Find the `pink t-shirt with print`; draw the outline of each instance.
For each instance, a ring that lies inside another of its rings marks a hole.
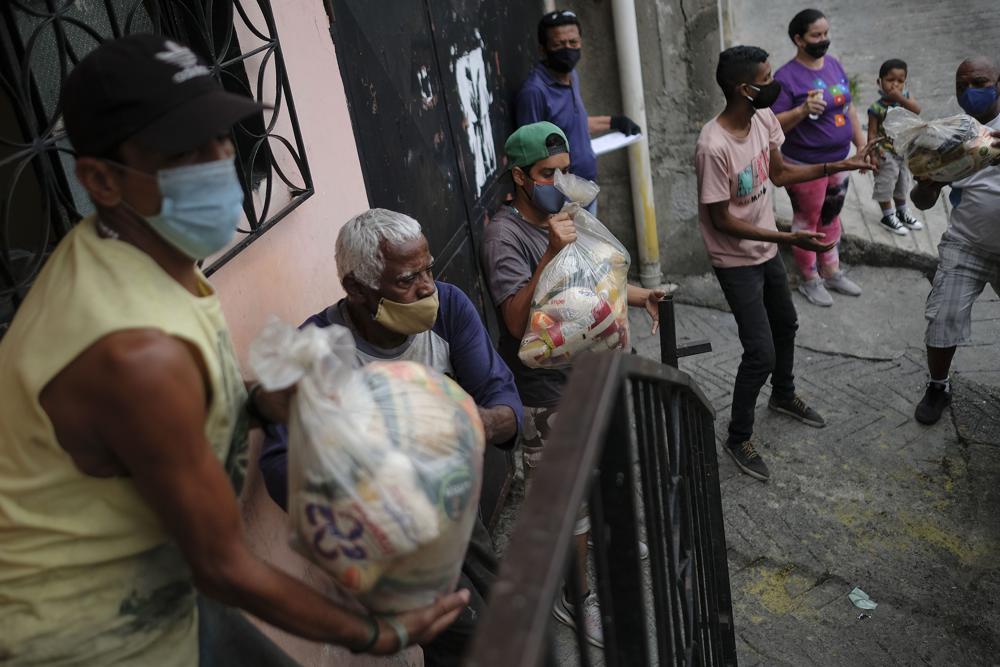
[[[699,196],[699,226],[713,266],[723,268],[757,265],[777,255],[777,246],[773,243],[738,238],[715,229],[709,217],[708,204],[729,200],[729,213],[740,220],[764,229],[777,230],[769,191],[773,186],[769,179],[770,150],[782,146],[784,136],[777,118],[770,109],[756,111],[752,118],[750,130],[746,137],[738,137],[723,129],[714,118],[704,126],[698,139],[695,157]]]

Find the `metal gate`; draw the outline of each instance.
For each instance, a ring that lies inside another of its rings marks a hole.
[[[327,0],[332,32],[349,105],[370,206],[388,208],[409,214],[421,222],[434,256],[436,277],[461,287],[476,305],[494,335],[497,331],[495,312],[482,285],[477,249],[486,216],[504,197],[503,142],[514,128],[512,108],[515,91],[527,75],[535,55],[534,27],[542,9],[538,0],[398,0],[375,3],[364,0]],[[482,505],[488,516],[502,499],[508,478],[504,453],[488,448]]]

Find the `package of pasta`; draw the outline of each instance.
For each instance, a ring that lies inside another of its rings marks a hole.
[[[341,326],[296,328],[273,319],[250,346],[250,364],[265,390],[278,390],[295,385],[288,428],[288,503],[292,546],[331,575],[341,587],[375,613],[396,613],[431,604],[441,595],[454,590],[475,519],[481,485],[484,442],[483,427],[474,400],[449,378],[421,364],[410,362],[376,362],[357,368],[353,337],[349,330]]]
[[[598,187],[594,183],[576,176],[556,171],[555,185],[569,200],[562,210],[572,215],[577,233],[577,240],[564,247],[543,270],[533,295],[528,326],[520,344],[519,358],[526,366],[534,368],[557,368],[569,366],[575,357],[584,351],[625,350],[629,349],[629,331],[627,297],[627,277],[630,259],[625,247],[592,215],[581,206],[596,199]]]
[[[1000,163],[1000,149],[992,147],[995,140],[991,135],[991,129],[981,124],[970,116],[961,114],[927,122],[906,109],[896,107],[888,111],[884,123],[886,134],[892,139],[895,152],[904,157],[912,174],[916,177],[942,182],[950,182],[964,178],[984,168]]]

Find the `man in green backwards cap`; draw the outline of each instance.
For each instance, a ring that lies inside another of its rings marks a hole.
[[[501,357],[511,369],[524,406],[521,447],[526,481],[530,480],[554,424],[567,373],[560,369],[533,369],[523,365],[518,356],[520,342],[528,326],[533,294],[543,270],[562,249],[576,240],[576,229],[571,216],[560,211],[567,198],[553,186],[556,171],[568,171],[570,164],[570,147],[563,131],[552,123],[545,121],[522,126],[508,138],[505,147],[515,188],[513,201],[499,210],[486,227],[481,253],[490,292],[502,322],[499,347]],[[658,326],[658,302],[665,292],[628,285],[627,299],[630,306],[644,307],[653,319],[653,332]],[[588,641],[596,646],[603,646],[603,636],[596,596],[588,594],[584,602],[584,626]],[[586,572],[586,555],[589,518],[583,510],[575,527],[581,574]],[[571,626],[575,625],[573,604],[563,593],[553,609],[556,618]],[[584,573],[580,590],[588,591]],[[648,554],[643,544],[639,552]]]

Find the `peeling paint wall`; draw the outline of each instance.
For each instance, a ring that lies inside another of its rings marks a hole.
[[[703,273],[710,267],[697,226],[697,185],[693,165],[694,148],[701,126],[722,109],[724,102],[713,78],[720,45],[718,12],[716,0],[635,0],[642,65],[650,151],[662,267],[665,274]],[[584,53],[579,68],[584,101],[590,115],[614,115],[621,112],[621,98],[610,0],[572,0],[564,5],[578,13],[583,27]],[[599,158],[598,165],[600,186],[599,216],[632,252],[636,247],[626,153],[618,152]]]

